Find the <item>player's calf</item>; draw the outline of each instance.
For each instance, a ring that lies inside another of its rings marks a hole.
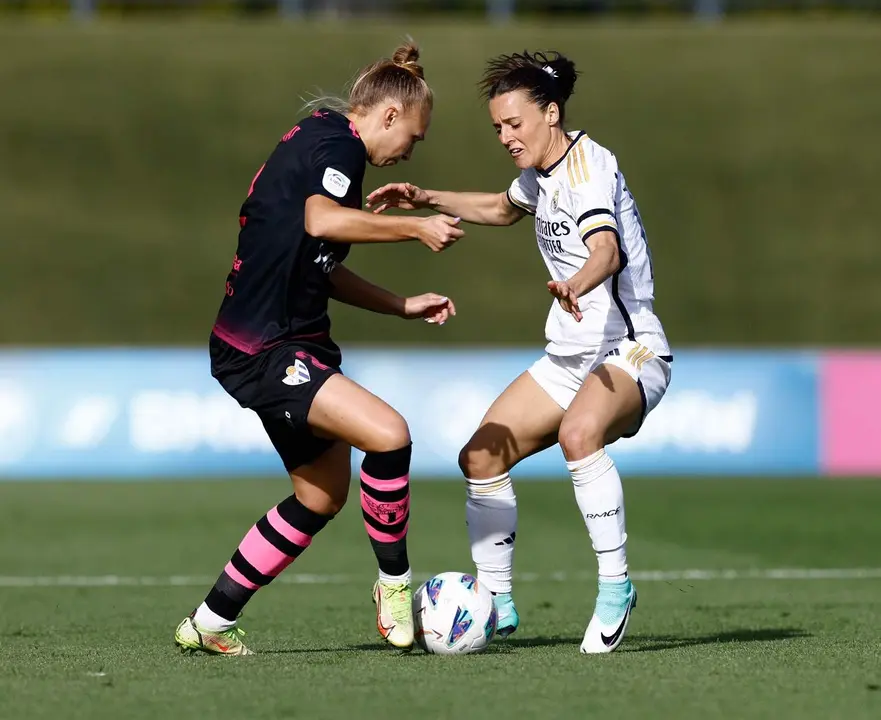
[[[512,597],[512,574],[517,526],[517,505],[512,482],[500,459],[472,440],[459,453],[459,466],[466,478],[466,519],[473,561],[477,570],[478,580],[492,592],[494,604],[498,614],[497,637],[505,638],[517,630],[519,619]]]
[[[333,517],[321,515],[304,506],[293,494],[273,508],[249,530],[203,602],[192,615],[179,624],[174,641],[183,648],[223,654],[246,654],[246,652],[227,652],[222,646],[238,650],[236,622],[244,607],[257,591],[267,585],[308,548],[313,538]],[[215,636],[219,639],[214,650],[212,643]]]
[[[466,479],[466,521],[473,560],[477,569],[478,580],[494,593],[512,593],[512,573],[518,521],[516,499],[510,475],[506,472],[497,476],[484,479]]]
[[[389,452],[367,452],[361,467],[360,480],[360,496],[364,523],[378,562],[381,579],[391,582],[410,581],[410,570],[406,542],[410,511],[409,469],[412,446],[408,445]]]
[[[409,470],[412,447],[409,443],[405,446],[388,452],[367,452],[361,467],[360,492],[363,519],[379,568],[379,580],[374,588],[374,598],[377,608],[377,627],[383,637],[396,647],[409,648],[413,643],[411,572],[407,549],[407,536],[410,512]]]
[[[598,562],[598,573],[601,578],[618,581],[623,580],[627,573],[625,509],[622,483],[613,460],[603,448],[578,461],[566,462],[572,478],[576,500],[590,537]]]

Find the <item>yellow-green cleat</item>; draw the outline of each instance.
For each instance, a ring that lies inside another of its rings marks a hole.
[[[409,583],[387,584],[379,581],[374,585],[373,597],[377,610],[377,627],[380,634],[385,640],[395,647],[407,651],[411,650],[414,642],[414,630],[412,610],[412,591]]]
[[[192,616],[188,616],[177,627],[174,638],[175,644],[180,647],[182,652],[187,653],[204,652],[209,654],[238,656],[255,654],[245,646],[240,637],[246,633],[237,627],[224,631],[211,631],[200,628],[196,625]]]

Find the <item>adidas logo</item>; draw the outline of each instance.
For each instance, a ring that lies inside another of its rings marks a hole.
[[[496,546],[510,545],[514,544],[516,536],[516,532],[512,532],[509,536],[500,541],[493,544]]]

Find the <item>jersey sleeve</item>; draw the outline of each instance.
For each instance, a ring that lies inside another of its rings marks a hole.
[[[569,193],[581,242],[586,242],[591,235],[603,231],[611,231],[618,235],[619,230],[616,218],[615,205],[617,178],[615,169],[607,165],[603,167],[589,167],[584,153],[574,152],[569,154],[567,166]]]
[[[360,207],[360,196],[366,161],[366,153],[362,142],[353,136],[334,135],[320,139],[313,152],[307,196],[322,195],[342,205]]]
[[[506,193],[508,201],[513,205],[521,209],[530,214],[535,214],[538,200],[538,183],[534,170],[527,169],[522,171],[519,177],[514,180]]]

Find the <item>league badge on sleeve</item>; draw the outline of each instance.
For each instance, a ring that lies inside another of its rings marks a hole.
[[[328,167],[325,171],[322,183],[324,188],[332,195],[338,198],[344,198],[352,181],[343,173],[333,168]]]

